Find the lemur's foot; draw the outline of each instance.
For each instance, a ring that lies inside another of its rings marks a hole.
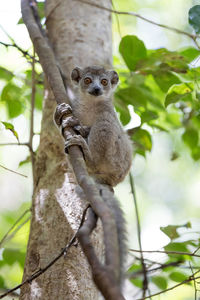
[[[79,120],[72,115],[66,118],[67,119],[62,120],[62,125],[61,123],[62,127],[62,131],[63,130],[68,127],[70,127],[74,129],[74,127],[79,126],[80,126],[79,124]]]
[[[80,146],[83,150],[83,148],[87,147],[87,145],[84,139],[81,135],[72,135],[74,136],[70,136],[65,143],[65,152],[68,153],[68,148],[71,146],[75,146],[73,145]]]
[[[57,105],[56,110],[54,114],[54,118],[55,122],[57,125],[57,126],[61,126],[62,122],[62,119],[65,114],[67,116],[72,114],[72,109],[70,105],[65,103],[62,103]]]
[[[71,146],[80,146],[84,156],[84,158],[87,163],[87,164],[91,164],[92,160],[91,158],[91,154],[86,141],[85,140],[81,135],[73,135],[75,136],[71,136],[65,143],[65,153],[68,153],[68,148]]]
[[[80,125],[75,125],[73,129],[74,129],[76,133],[80,134],[83,138],[87,138],[89,134],[90,130],[90,127],[84,126],[83,126],[79,124]]]

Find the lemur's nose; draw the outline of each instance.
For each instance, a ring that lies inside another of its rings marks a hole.
[[[101,91],[100,87],[95,87],[94,89],[94,93],[95,95],[99,95],[100,93],[100,89]]]

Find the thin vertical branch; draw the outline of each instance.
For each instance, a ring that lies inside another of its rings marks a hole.
[[[133,197],[135,209],[136,214],[137,226],[138,240],[140,251],[141,258],[141,262],[142,266],[144,279],[143,280],[143,293],[142,298],[145,298],[146,296],[147,289],[150,295],[150,292],[148,288],[148,283],[147,272],[145,263],[142,249],[141,234],[141,228],[140,224],[139,213],[137,203],[135,188],[134,183],[133,177],[130,171],[129,175],[129,179],[131,188],[131,190]]]
[[[192,266],[190,262],[189,261],[189,265],[192,273],[192,277],[194,278],[194,288],[195,292],[194,296],[194,300],[197,300],[197,288],[196,281],[194,275],[194,271]]]
[[[10,233],[15,227],[23,218],[29,211],[30,213],[30,208],[28,209],[22,213],[22,214],[15,222],[11,227],[6,233],[0,241],[0,248],[2,248],[3,244],[7,239]]]
[[[117,25],[119,35],[122,40],[122,36],[120,26],[119,18],[118,14],[115,14]],[[111,3],[114,10],[115,10],[115,6],[112,0],[111,1]]]
[[[36,90],[35,73],[35,48],[33,44],[33,51],[32,68],[32,85],[31,90],[32,88],[31,99],[31,108],[30,125],[29,142],[29,146],[31,158],[32,166],[33,182],[34,180],[34,168],[35,156],[33,150],[33,145],[34,127],[34,117],[35,99]]]

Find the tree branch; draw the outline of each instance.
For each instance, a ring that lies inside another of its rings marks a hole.
[[[148,290],[149,292],[148,283],[147,272],[145,263],[142,249],[141,234],[141,229],[139,215],[135,190],[133,178],[131,173],[129,173],[129,178],[130,182],[131,190],[133,197],[135,209],[136,215],[137,224],[138,240],[140,251],[141,258],[141,262],[142,266],[144,279],[143,280],[143,298],[145,298],[146,294],[146,290]]]
[[[182,261],[178,261],[176,262],[172,262],[164,264],[161,264],[157,267],[147,269],[146,272],[149,273],[155,272],[161,270],[162,270],[171,266],[180,266],[180,265]],[[143,270],[139,270],[139,271],[134,272],[129,275],[129,278],[134,279],[132,278],[137,278],[137,276],[142,274],[143,272]],[[141,260],[139,257],[138,260]],[[156,262],[155,263],[156,265]]]
[[[109,292],[115,295],[109,300],[116,299],[123,299],[118,284],[117,279],[113,278],[114,271],[118,270],[119,264],[119,252],[117,232],[115,220],[113,215],[109,208],[103,200],[92,178],[88,174],[82,152],[78,146],[72,146],[68,149],[71,163],[78,182],[83,189],[87,199],[97,216],[101,219],[103,227],[105,248],[106,266],[105,264],[106,273],[101,275],[101,287],[99,284],[98,287],[104,295],[106,293],[105,289],[109,288]],[[54,54],[48,43],[46,38],[43,36],[31,10],[30,3],[28,0],[21,0],[22,16],[28,30],[36,51],[39,57],[40,61],[56,100],[57,104],[65,102],[66,103],[70,103],[69,95],[67,95],[59,69],[58,69]],[[75,133],[70,129],[66,128],[63,134],[65,140],[68,138]],[[111,278],[114,280],[109,282],[109,286],[105,282]]]
[[[35,75],[35,49],[33,45],[33,51],[32,68],[32,74],[31,83],[32,85],[31,90],[32,88],[31,97],[31,110],[30,125],[29,142],[29,148],[31,157],[32,167],[33,182],[35,182],[34,169],[35,153],[34,155],[33,149],[33,145],[34,127],[34,117],[35,99],[36,90]]]
[[[28,58],[33,59],[33,57],[29,52],[24,50],[18,45],[17,44],[13,38],[8,34],[4,28],[0,25],[1,30],[5,33],[12,43],[13,44],[3,43],[5,42],[0,42],[0,44],[4,45],[6,47],[13,47],[19,50],[26,59]]]
[[[15,227],[22,219],[29,211],[30,213],[30,208],[28,209],[22,213],[22,214],[15,222],[6,233],[0,241],[0,248],[2,248],[4,242],[7,240],[8,236],[10,233]]]
[[[110,284],[115,285],[113,281],[114,276],[109,276],[115,271],[111,269],[109,273],[107,273],[107,268],[99,262],[89,237],[96,226],[97,218],[96,214],[94,212],[90,207],[88,211],[87,219],[83,224],[78,233],[78,237],[83,250],[92,269],[93,278],[96,285],[101,288],[100,289],[105,299],[113,300],[117,299],[121,300],[125,300],[123,296],[118,294],[117,288],[116,290],[115,288],[113,292],[111,288],[110,289]],[[102,276],[104,276],[104,280],[102,280]]]
[[[142,250],[143,253],[159,253],[168,254],[183,255],[191,256],[196,257],[200,257],[200,255],[199,255],[192,253],[185,252],[173,251],[169,251],[153,250]],[[142,251],[134,249],[130,249],[128,250],[134,252],[139,252],[139,253]]]
[[[29,143],[0,143],[0,146],[25,146],[29,147]]]
[[[100,9],[104,10],[120,15],[127,15],[135,17],[143,20],[144,21],[159,27],[172,31],[176,33],[184,35],[192,39],[198,49],[200,49],[200,45],[197,42],[197,38],[199,38],[200,36],[198,35],[189,33],[174,27],[155,22],[139,14],[132,12],[125,12],[112,9],[111,9],[95,3],[92,3],[86,0],[76,0],[76,1],[92,6],[96,7]]]
[[[198,279],[200,278],[200,276],[195,277],[194,275],[195,275],[200,272],[199,270],[196,272],[191,276],[187,279],[183,281],[182,282],[175,285],[169,288],[159,292],[151,295],[144,298],[136,299],[138,300],[142,300],[147,299],[151,297],[154,297],[167,292],[176,288],[182,285]]]
[[[8,168],[2,165],[0,165],[0,167],[15,174],[22,176],[26,178],[28,178],[28,176],[15,171]]]

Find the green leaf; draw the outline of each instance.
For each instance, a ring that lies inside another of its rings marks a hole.
[[[151,74],[153,73],[162,71],[163,72],[171,71],[182,74],[187,72],[188,68],[188,64],[191,60],[177,52],[173,51],[170,51],[164,48],[159,48],[161,49],[152,50],[148,50],[147,53],[147,57],[139,62],[137,65],[137,70],[139,70],[144,74]]]
[[[161,276],[155,276],[153,277],[152,277],[151,281],[152,279],[152,281],[159,289],[164,290],[167,288],[167,281],[165,277]]]
[[[175,75],[171,72],[169,71],[165,71],[159,70],[159,71],[154,73],[153,75],[155,79],[156,82],[163,92],[167,92],[168,90],[172,85],[181,83],[180,79]]]
[[[150,121],[154,120],[158,118],[158,114],[156,112],[148,110],[147,110],[143,112],[142,112],[140,116],[141,118],[141,123],[148,123]]]
[[[180,84],[176,84],[171,87],[168,92],[165,99],[165,106],[167,107],[169,104],[178,102],[180,100],[184,100],[184,97],[187,100],[186,96],[191,94],[194,89],[194,84],[192,83],[184,83]]]
[[[14,75],[13,74],[13,73],[2,67],[0,67],[0,79],[2,79],[6,81],[8,81],[12,79]]]
[[[138,128],[135,132],[131,137],[131,139],[135,142],[135,146],[139,149],[137,150],[150,151],[151,151],[152,147],[152,143],[151,136],[148,131],[144,130],[145,129]]]
[[[23,253],[19,250],[15,249],[11,249],[7,248],[8,249],[4,249],[3,254],[3,258],[8,265],[12,265],[16,262],[18,262],[22,267],[23,268],[25,260],[25,253]]]
[[[22,17],[21,17],[18,22],[17,24],[24,24]]]
[[[41,19],[45,17],[44,4],[46,3],[42,2],[37,2],[38,13]]]
[[[179,53],[187,59],[188,59],[188,62],[190,62],[194,60],[194,59],[200,55],[200,54],[199,50],[193,47],[188,47],[184,49],[179,52]]]
[[[193,147],[194,149],[198,144],[199,137],[198,133],[195,129],[191,128],[187,128],[189,129],[186,129],[182,136],[182,138],[185,144],[191,148],[193,151]]]
[[[25,160],[21,161],[20,160],[19,167],[23,166],[23,165],[28,163],[31,162],[31,158],[30,155],[28,155]]]
[[[131,272],[135,272],[141,270],[142,270],[142,265],[140,264],[132,264],[132,265],[128,270],[128,272],[133,273]]]
[[[115,105],[116,110],[120,113],[120,121],[121,121],[123,125],[125,125],[129,123],[131,119],[130,113],[128,108],[124,101],[118,97],[115,97],[114,103]]]
[[[0,287],[1,289],[5,288],[5,284],[4,280],[2,276],[0,276]]]
[[[24,106],[22,102],[21,100],[20,102],[21,93],[21,89],[17,86],[10,82],[4,87],[4,88],[1,95],[1,100],[6,102],[9,118],[13,118],[16,117],[21,114],[24,110]]]
[[[188,253],[190,252],[187,247],[187,243],[183,242],[182,243],[180,242],[172,242],[170,243],[164,247],[165,251],[170,251],[177,252],[177,254],[166,254],[171,257],[176,257],[176,259],[182,259],[183,255],[184,254],[180,254],[179,256],[178,252],[184,252]],[[189,260],[189,257],[188,258]]]
[[[192,158],[196,161],[200,159],[200,146],[198,146],[196,147],[192,149],[191,148],[192,152],[191,151],[192,154]]]
[[[160,230],[166,234],[170,239],[174,239],[180,237],[180,236],[177,231],[177,227],[178,228],[180,227],[178,226],[169,225],[165,227],[160,227]]]
[[[143,280],[138,278],[136,279],[130,279],[131,283],[137,287],[140,288],[144,287],[143,286]]]
[[[174,128],[177,128],[182,127],[181,118],[181,116],[179,112],[175,113],[175,112],[173,113],[167,113],[166,116],[166,120],[170,125],[171,126]]]
[[[197,6],[193,6],[189,11],[189,23],[193,28],[197,34],[200,34],[200,5],[195,5]]]
[[[179,272],[171,272],[173,273],[169,274],[169,278],[172,280],[176,282],[181,282],[188,279],[188,276],[186,274]]]
[[[140,90],[140,88],[131,86],[132,87],[121,89],[119,89],[115,95],[120,99],[127,105],[130,104],[134,106],[135,107],[145,106],[146,104],[147,99],[143,93],[145,91]]]
[[[36,90],[35,99],[35,106],[38,110],[42,110],[43,96],[43,90],[37,86]]]
[[[146,48],[144,44],[141,40],[137,38],[137,36],[132,35],[128,35],[124,37],[123,37],[120,43],[119,47],[119,51],[121,54],[124,60],[130,71],[134,71],[136,68],[136,66],[137,62],[146,57],[147,53]]]
[[[191,223],[189,222],[185,223],[187,224],[181,225],[169,225],[165,227],[160,227],[160,230],[164,233],[172,240],[176,238],[180,237],[180,235],[177,231],[178,228],[191,228]]]
[[[14,128],[13,124],[6,122],[2,122],[4,121],[0,122],[5,126],[6,129],[11,131],[16,138],[19,143],[19,139],[18,134]]]

